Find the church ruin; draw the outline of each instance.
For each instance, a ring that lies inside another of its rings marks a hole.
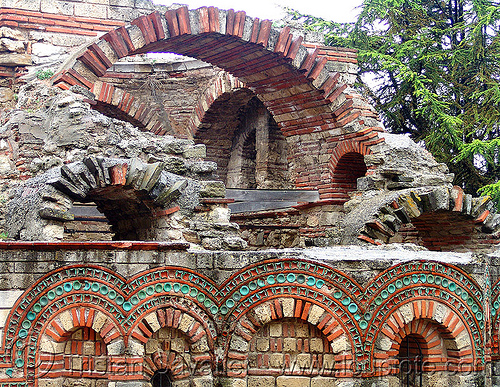
[[[1,386],[77,387],[195,386],[199,387],[500,386],[498,333],[500,324],[499,237],[500,216],[489,197],[473,197],[455,185],[447,167],[405,136],[386,133],[376,111],[354,87],[357,71],[355,50],[323,46],[287,26],[276,28],[271,21],[248,17],[243,11],[155,5],[148,0],[113,1],[3,0],[0,12],[0,223],[0,382]],[[149,53],[174,53],[178,56],[154,57]]]

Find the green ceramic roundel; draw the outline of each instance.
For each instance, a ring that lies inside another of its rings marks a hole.
[[[245,286],[242,286],[240,289],[240,291],[241,295],[245,296],[248,295],[250,290],[249,287]]]
[[[268,284],[272,285],[275,284],[276,281],[274,276],[273,275],[269,275],[267,278],[267,280]]]
[[[358,310],[358,306],[354,303],[350,303],[348,307],[349,312],[354,313],[356,313]]]

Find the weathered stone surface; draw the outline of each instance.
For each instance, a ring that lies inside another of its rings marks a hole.
[[[10,88],[4,87],[0,87],[0,103],[4,103],[6,102],[13,101],[14,99],[15,94],[14,93]]]
[[[248,382],[247,386],[250,387],[265,387],[274,386],[275,380],[276,379],[272,376],[252,376],[248,377]]]
[[[206,182],[202,182],[202,187],[200,191],[200,196],[205,197],[224,197],[226,192],[224,184],[222,182],[214,181],[208,181]]]
[[[39,214],[41,218],[46,219],[53,220],[66,221],[70,221],[74,220],[74,215],[70,213],[67,211],[61,211],[63,210],[48,207],[44,207],[39,210]]]
[[[306,377],[283,376],[280,376],[276,378],[276,386],[279,387],[310,387],[311,379]]]
[[[32,58],[30,54],[21,54],[17,53],[1,54],[0,52],[0,65],[5,66],[11,67],[14,66],[28,66],[32,64]]]
[[[24,44],[22,41],[15,40],[7,38],[0,38],[0,51],[9,51],[15,53],[24,53],[25,49]]]

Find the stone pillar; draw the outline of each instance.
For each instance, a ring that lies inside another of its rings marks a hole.
[[[256,123],[255,121],[256,138],[256,142],[255,146],[256,150],[256,160],[255,177],[257,188],[261,189],[266,188],[266,183],[269,173],[268,169],[269,161],[269,114],[266,108],[260,108],[257,112]]]

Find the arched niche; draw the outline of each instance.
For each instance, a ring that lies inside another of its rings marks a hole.
[[[258,98],[249,89],[239,89],[233,92],[222,94],[218,99],[214,101],[204,116],[195,137],[195,141],[207,145],[207,159],[217,162],[218,168],[217,173],[220,179],[225,182],[228,188],[257,189],[288,188],[292,186],[288,175],[287,146],[285,138],[273,117]]]

